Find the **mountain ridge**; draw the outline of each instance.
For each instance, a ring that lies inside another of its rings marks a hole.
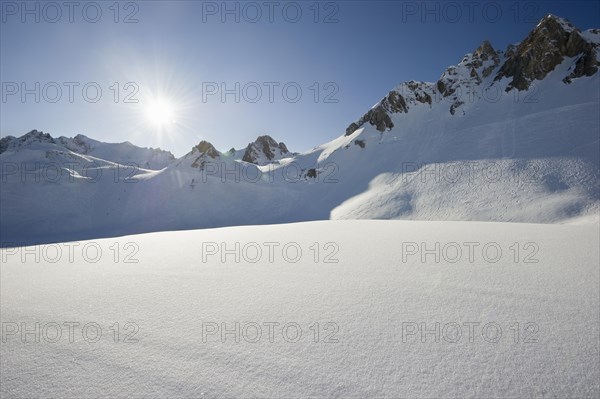
[[[584,76],[591,76],[597,73],[599,63],[600,31],[593,29],[581,32],[565,19],[548,13],[521,43],[508,45],[506,51],[496,51],[488,40],[484,40],[475,51],[466,54],[457,66],[448,66],[436,82],[407,81],[398,85],[361,117],[347,127],[345,134],[350,135],[367,122],[382,132],[394,126],[390,115],[409,112],[410,106],[417,103],[435,105],[450,98],[452,103],[448,111],[453,115],[465,102],[465,93],[456,94],[457,87],[469,90],[484,83],[484,79],[494,76],[488,82],[490,86],[479,91],[479,96],[487,89],[503,79],[512,79],[505,88],[506,93],[512,90],[526,91],[534,80],[541,80],[557,67],[564,58],[578,56],[568,76],[564,77],[563,81],[566,85],[574,79]],[[542,62],[549,51],[552,55],[548,61]],[[539,64],[543,65],[541,69],[535,67]]]
[[[21,151],[2,151],[0,160],[11,168],[3,168],[0,202],[3,218],[1,229],[4,240],[66,240],[156,231],[332,219],[383,219],[462,220],[547,223],[569,223],[574,220],[586,220],[597,223],[600,206],[600,158],[599,143],[600,73],[595,72],[571,78],[591,47],[595,56],[593,64],[598,66],[598,29],[581,32],[560,19],[552,18],[534,28],[543,40],[535,45],[524,41],[501,52],[485,41],[456,65],[448,67],[437,82],[402,82],[336,139],[300,154],[283,153],[281,144],[266,135],[240,150],[221,152],[204,140],[186,154],[158,171],[139,168],[123,171],[119,164],[63,149],[46,136],[26,139],[32,141]],[[509,58],[519,55],[526,66],[552,36],[556,32],[561,38],[579,35],[586,44],[581,53],[567,57],[568,40],[557,41],[555,47],[566,53],[550,71],[547,65],[531,73],[546,73],[541,80],[529,80],[529,68],[522,67],[521,75],[496,77]],[[76,170],[67,169],[63,180],[43,180],[44,166],[56,162],[81,162]],[[253,163],[242,160],[248,149],[262,151]],[[528,81],[527,89],[518,90],[519,80],[518,76]],[[31,173],[42,176],[33,181]],[[551,33],[546,26],[559,31]]]

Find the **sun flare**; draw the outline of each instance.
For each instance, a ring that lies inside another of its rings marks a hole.
[[[149,123],[159,127],[174,123],[174,110],[171,104],[164,100],[158,100],[151,103],[146,110],[146,117]]]

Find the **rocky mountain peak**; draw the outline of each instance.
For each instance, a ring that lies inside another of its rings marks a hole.
[[[476,58],[477,57],[482,60],[486,60],[495,56],[497,56],[497,53],[490,42],[488,40],[484,40],[481,45],[477,48],[473,54]]]
[[[457,65],[449,66],[435,83],[409,81],[399,85],[361,117],[347,127],[345,135],[349,136],[367,123],[373,126],[381,133],[394,128],[393,115],[408,112],[411,107],[423,104],[433,108],[433,97],[438,104],[441,95],[445,103],[451,103],[449,111],[453,116],[464,103],[464,93],[481,93],[483,89],[476,88],[483,84],[491,84],[504,78],[510,78],[505,90],[527,90],[532,81],[542,79],[567,57],[574,58],[569,75],[563,78],[563,83],[569,83],[575,78],[594,75],[598,70],[598,53],[600,45],[600,32],[595,28],[582,33],[565,19],[549,14],[542,19],[523,41],[515,45],[509,45],[505,52],[497,51],[488,40],[484,40],[473,53],[467,53]]]
[[[258,164],[268,163],[274,160],[282,158],[286,155],[291,155],[285,144],[283,142],[279,143],[270,136],[268,135],[261,135],[254,142],[249,143],[242,158],[243,161]]]
[[[210,142],[203,140],[193,147],[192,148],[191,152],[185,155],[180,160],[176,165],[177,166],[184,162],[193,168],[196,168],[200,170],[203,170],[206,164],[212,160],[219,158],[221,154],[216,149]]]
[[[46,142],[54,142],[54,140],[49,133],[44,133],[40,131],[34,129],[29,132],[18,139],[22,142],[29,142],[33,141]]]
[[[263,136],[259,136],[255,141],[255,143],[263,145],[265,144],[270,145],[276,146],[278,144],[277,143],[271,136],[267,135],[261,135]]]
[[[54,144],[56,143],[54,139],[50,134],[39,131],[34,129],[22,136],[18,138],[11,136],[7,136],[0,139],[0,154],[4,152],[8,149],[14,147],[23,147],[36,142],[43,143],[49,143]]]
[[[540,20],[533,32],[536,32],[536,30],[544,30],[546,29],[551,31],[562,30],[569,33],[577,29],[574,25],[572,25],[569,21],[565,19],[552,14],[548,14]]]
[[[220,154],[210,142],[203,140],[200,143],[192,148],[192,154],[194,154],[198,151],[200,156],[207,156],[214,159],[220,156]]]
[[[566,84],[573,78],[584,76],[590,76],[597,72],[598,68],[595,46],[586,40],[575,27],[566,20],[552,15],[546,15],[535,28],[516,48],[508,57],[495,79],[499,80],[505,77],[513,79],[506,88],[507,92],[514,88],[518,90],[527,90],[532,81],[542,79],[567,57],[579,56],[574,69],[570,76],[564,79]]]

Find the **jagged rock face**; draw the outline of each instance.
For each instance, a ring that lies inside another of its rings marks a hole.
[[[463,97],[470,92],[474,92],[474,88],[482,83],[484,78],[490,75],[497,67],[500,61],[499,54],[496,52],[488,41],[484,41],[473,53],[466,54],[458,65],[447,68],[435,85],[435,88],[441,97],[451,104],[449,111],[451,115],[455,114],[457,108],[464,104]]]
[[[431,83],[410,81],[401,84],[392,91],[359,119],[348,126],[344,135],[349,136],[368,122],[382,133],[394,127],[393,114],[408,113],[410,107],[421,104],[428,104],[431,108],[441,101],[450,104],[449,111],[451,115],[455,115],[458,109],[465,104],[465,97],[470,96],[480,99],[484,91],[504,77],[513,78],[506,87],[506,92],[514,89],[527,90],[533,80],[542,79],[567,57],[576,57],[568,75],[563,79],[563,83],[570,83],[572,79],[584,76],[591,76],[598,72],[600,44],[600,31],[596,29],[588,30],[583,34],[564,19],[548,15],[535,28],[524,41],[517,45],[509,45],[505,52],[495,50],[490,42],[486,40],[472,53],[466,54],[458,65],[448,67],[437,82]]]
[[[193,154],[197,151],[198,152],[203,156],[205,155],[213,159],[219,157],[219,153],[212,144],[208,142],[203,140],[198,145],[194,146],[192,150],[192,154]]]
[[[481,45],[477,48],[473,54],[474,57],[484,61],[492,58],[499,61],[498,55],[491,44],[488,40],[484,40]]]
[[[9,138],[7,137],[5,137],[0,139],[0,154],[1,154],[7,150],[9,145]]]
[[[243,161],[257,164],[272,161],[285,155],[290,154],[284,142],[278,143],[271,137],[267,135],[257,137],[256,142],[249,143],[242,158]]]
[[[504,54],[506,58],[513,58],[517,50],[517,46],[513,44],[509,44],[504,52]]]
[[[438,93],[443,97],[456,96],[450,100],[454,101],[451,111],[452,115],[464,102],[460,101],[457,89],[460,85],[464,90],[482,83],[482,76],[487,77],[497,68],[500,62],[499,53],[495,51],[489,41],[485,41],[471,54],[467,54],[457,67],[449,67],[435,84],[411,81],[402,84],[386,96],[374,107],[365,114],[357,121],[350,124],[346,130],[346,137],[353,133],[367,122],[374,126],[378,131],[383,132],[394,127],[391,114],[408,113],[410,106],[421,104],[433,105],[433,98]]]
[[[0,154],[2,154],[4,152],[13,145],[16,140],[17,139],[13,136],[6,136],[8,137],[1,138],[0,141]]]
[[[482,83],[484,78],[490,76],[493,71],[496,70],[500,62],[500,55],[492,46],[490,42],[486,40],[471,54],[466,54],[457,66],[452,66],[447,69],[436,83],[436,87],[441,96],[449,99],[452,103],[450,113],[454,115],[456,109],[465,103],[459,98],[465,95],[465,93]]]
[[[408,108],[404,97],[396,91],[391,91],[388,95],[381,100],[378,105],[371,109],[356,122],[350,124],[346,131],[346,135],[349,135],[359,128],[367,122],[376,127],[378,131],[383,132],[387,129],[391,129],[394,125],[390,117],[389,113],[393,113],[408,112]]]
[[[284,154],[290,153],[289,152],[286,145],[282,142],[280,142],[278,146],[278,147],[281,151]]]
[[[437,81],[436,86],[437,90],[440,92],[443,97],[448,97],[448,96],[453,94],[455,90],[447,85],[444,81],[440,79],[440,80]],[[450,70],[446,71],[449,72]]]
[[[475,51],[472,55],[470,62],[464,64],[471,69],[470,77],[476,79],[480,84],[482,76],[484,78],[488,77],[492,72],[500,63],[500,58],[498,52],[494,49],[489,41],[485,40]],[[480,76],[477,71],[486,63],[486,67],[481,70],[481,77]],[[491,60],[491,64],[485,62]]]
[[[345,136],[348,136],[355,132],[360,127],[356,122],[352,122],[347,128],[345,134]]]
[[[368,111],[359,122],[359,126],[367,122],[376,127],[377,131],[383,132],[387,129],[390,129],[394,127],[394,125],[386,109],[382,103],[374,108]]]
[[[514,88],[518,90],[527,90],[533,80],[541,80],[567,57],[581,56],[572,74],[572,78],[584,76],[590,76],[597,72],[596,50],[592,44],[583,39],[579,31],[566,21],[550,15],[543,19],[524,41],[520,43],[508,57],[495,79],[499,80],[504,77],[513,78],[506,90],[508,91]]]
[[[211,143],[203,140],[197,145],[192,148],[190,155],[195,156],[194,160],[190,166],[197,169],[203,170],[206,163],[212,159],[220,158],[220,154]]]
[[[33,130],[18,138],[11,136],[7,136],[1,139],[0,140],[0,154],[4,152],[10,148],[16,148],[24,146],[34,142],[46,142],[56,144],[55,140],[48,133],[44,133],[41,131]]]
[[[427,91],[431,89],[428,85],[422,82],[410,81],[404,85],[414,94],[415,101],[422,103],[428,103],[430,106],[432,103],[432,99],[431,95]],[[408,109],[407,107],[405,113]],[[410,102],[410,97],[409,100]]]
[[[32,131],[23,136],[18,140],[23,143],[28,142],[36,141],[43,142],[50,142],[54,143],[55,141],[54,140],[49,133],[43,133],[42,131],[32,130]]]
[[[395,127],[390,115],[401,113],[407,113],[412,105],[425,104],[432,106],[436,90],[435,85],[429,83],[413,81],[409,81],[399,85],[357,121],[350,124],[346,130],[345,136],[350,135],[366,123],[373,125],[379,132],[384,132]]]

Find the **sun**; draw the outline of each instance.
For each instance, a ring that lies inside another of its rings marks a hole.
[[[146,112],[146,117],[149,123],[158,127],[160,127],[175,123],[174,119],[175,115],[173,106],[169,102],[165,100],[157,100],[148,105]]]

